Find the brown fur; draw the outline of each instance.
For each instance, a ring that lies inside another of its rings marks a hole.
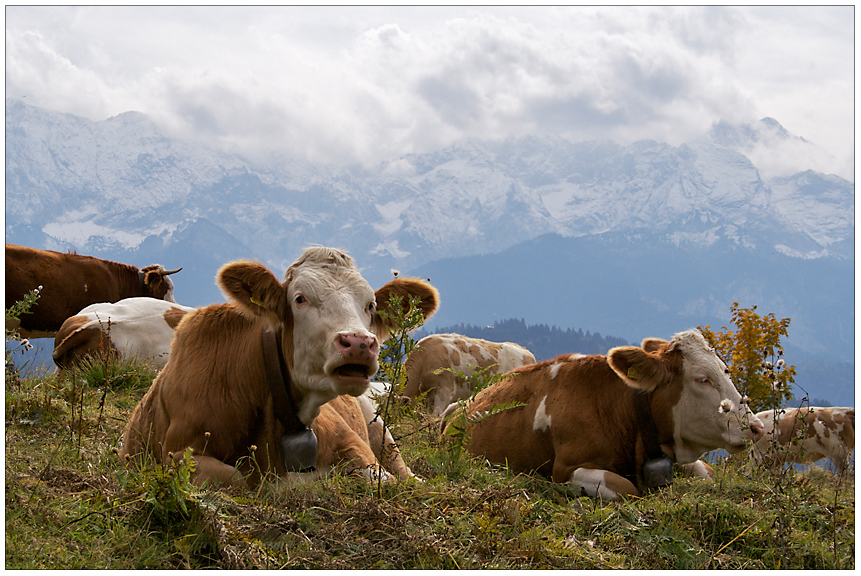
[[[469,412],[474,414],[511,401],[525,403],[524,407],[511,409],[483,420],[472,429],[469,451],[482,455],[492,462],[505,463],[514,471],[535,471],[557,482],[568,482],[574,469],[580,467],[611,470],[633,482],[636,478],[636,453],[637,435],[636,422],[628,388],[615,374],[604,356],[587,356],[572,361],[561,357],[515,371],[517,376],[483,390],[469,407]],[[569,418],[555,426],[551,434],[533,430],[533,416],[545,394],[546,404],[568,409]],[[558,361],[564,362],[555,379],[548,379],[549,368]],[[672,430],[665,430],[663,436],[672,438]]]
[[[102,302],[114,302],[128,297],[145,296],[163,299],[168,289],[163,277],[165,271],[161,266],[153,265],[140,270],[134,266],[90,257],[5,244],[6,270],[6,307],[8,308],[38,286],[43,286],[36,304],[31,309],[32,314],[24,314],[20,319],[19,333],[26,337],[39,337],[54,336],[65,320],[91,304]],[[145,272],[146,290],[142,294],[139,276],[140,271]]]
[[[172,308],[164,313],[163,317],[165,321],[170,327],[175,329],[178,325],[182,319],[187,313],[186,311],[178,308]]]

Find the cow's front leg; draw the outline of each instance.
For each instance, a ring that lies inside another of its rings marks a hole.
[[[636,496],[640,494],[635,485],[623,477],[608,470],[584,467],[580,467],[574,470],[571,474],[568,481],[578,487],[591,497],[612,500],[617,500],[632,495]]]
[[[384,469],[396,476],[398,480],[403,481],[412,478],[417,478],[403,460],[398,447],[389,431],[383,424],[381,418],[368,424],[369,443],[374,453]]]
[[[698,460],[692,463],[677,465],[684,476],[704,478],[712,482],[714,481],[715,475],[713,468],[702,460]]]
[[[249,488],[242,473],[233,466],[227,464],[216,458],[209,456],[191,456],[196,464],[195,471],[192,480],[195,484],[201,486],[212,483],[221,484],[227,486],[239,486],[243,488]]]

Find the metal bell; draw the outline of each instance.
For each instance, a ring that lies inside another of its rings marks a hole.
[[[671,459],[667,457],[663,457],[646,461],[642,466],[644,484],[649,488],[655,488],[670,485],[673,481],[673,464]]]
[[[313,430],[307,428],[298,432],[286,433],[281,437],[281,444],[286,470],[292,472],[307,472],[314,471],[316,466],[318,441],[316,435]]]

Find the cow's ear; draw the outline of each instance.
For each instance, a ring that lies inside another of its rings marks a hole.
[[[375,292],[377,307],[377,312],[374,317],[372,327],[384,340],[394,327],[388,314],[381,314],[381,312],[393,312],[390,308],[392,295],[400,296],[400,305],[404,314],[408,309],[411,296],[418,299],[417,306],[426,321],[438,310],[440,298],[437,289],[424,280],[407,278],[396,278],[386,284]]]
[[[667,347],[670,343],[668,341],[658,338],[647,338],[642,341],[641,348],[647,352],[659,352],[663,348]]]
[[[274,329],[278,329],[285,319],[285,315],[288,308],[286,304],[286,294],[284,288],[275,275],[262,264],[254,262],[233,262],[222,267],[217,274],[217,283],[228,298],[234,301],[238,306],[242,313],[253,318],[261,318],[266,320]]]
[[[635,346],[626,346],[611,349],[608,354],[607,359],[610,366],[624,382],[630,386],[649,392],[660,385],[668,382],[671,376],[663,357],[660,355]]]
[[[164,279],[157,266],[149,266],[141,270],[144,274],[144,283],[148,291],[153,297],[157,297],[156,295],[160,293],[162,284],[164,283]]]

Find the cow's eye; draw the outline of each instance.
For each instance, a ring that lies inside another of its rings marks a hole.
[[[376,303],[374,302],[370,302],[368,306],[368,309],[369,313],[373,315],[376,311]]]
[[[308,300],[302,295],[300,294],[295,297],[294,302],[298,305],[304,304]]]
[[[700,378],[696,379],[696,382],[706,385],[710,385],[711,383],[708,377],[702,377],[704,378]]]

